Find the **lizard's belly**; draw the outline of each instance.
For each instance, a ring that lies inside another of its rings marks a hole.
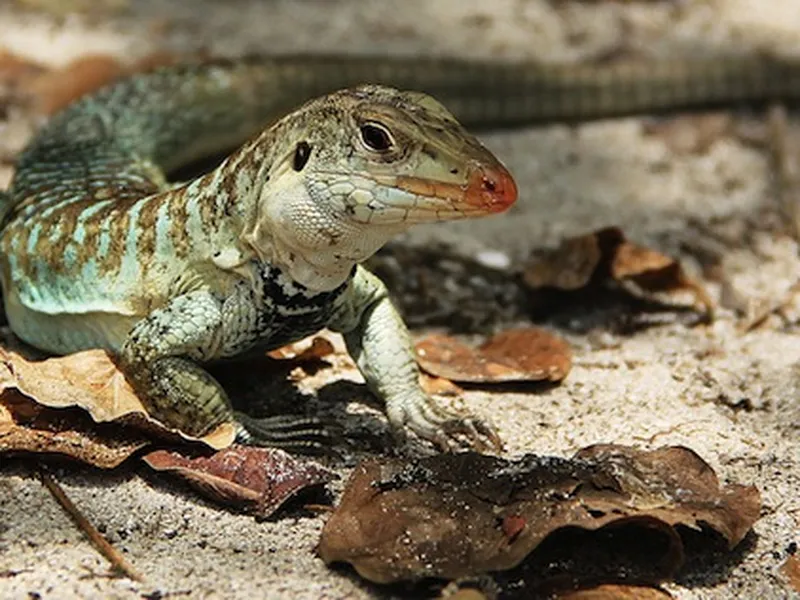
[[[86,312],[67,312],[51,314],[33,309],[24,305],[14,291],[5,294],[5,308],[9,324],[16,335],[26,342],[42,350],[56,354],[65,354],[93,348],[101,348],[113,351],[118,350],[131,328],[141,318],[137,316],[127,316],[114,313],[96,311]]]
[[[40,349],[56,354],[64,354],[94,348],[101,348],[114,351],[120,348],[130,329],[144,315],[130,304],[115,301],[115,293],[119,287],[115,282],[104,282],[98,278],[83,280],[79,277],[45,277],[32,281],[9,281],[8,270],[4,268],[3,294],[6,313],[9,324],[14,333],[26,342]]]

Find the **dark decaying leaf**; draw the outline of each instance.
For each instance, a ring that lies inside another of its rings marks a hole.
[[[550,288],[571,291],[585,287],[594,281],[612,280],[637,295],[651,300],[682,304],[687,300],[693,308],[710,316],[714,307],[713,302],[699,283],[687,275],[679,262],[654,250],[627,241],[622,231],[615,227],[609,227],[592,233],[566,239],[554,250],[538,254],[526,267],[523,273],[523,280],[531,289]]]
[[[114,468],[150,442],[143,435],[131,429],[110,424],[100,425],[93,422],[86,413],[78,409],[51,409],[38,404],[21,394],[7,390],[0,397],[0,453],[22,453],[51,454],[69,457],[102,468]]]
[[[571,349],[566,341],[545,330],[537,328],[521,328],[502,332],[494,336],[477,348],[470,347],[452,337],[442,334],[431,335],[418,342],[416,346],[418,362],[422,369],[433,375],[455,381],[481,383],[523,381],[560,381],[567,375],[571,367]]]
[[[658,532],[667,545],[662,557],[664,579],[681,563],[682,545],[674,526],[709,527],[725,538],[730,548],[740,542],[759,515],[759,492],[753,487],[730,485],[721,487],[713,470],[692,451],[678,446],[646,451],[624,446],[602,445],[585,448],[571,459],[527,455],[514,462],[474,453],[435,456],[417,461],[364,462],[354,471],[339,505],[323,530],[318,552],[326,563],[349,561],[364,578],[383,583],[429,577],[457,578],[513,568],[555,531],[603,531],[625,525]]]
[[[296,458],[279,449],[235,445],[205,457],[190,458],[177,453],[163,450],[151,452],[144,456],[144,461],[153,469],[174,474],[208,497],[225,505],[242,508],[251,511],[258,517],[268,517],[287,500],[303,489],[324,484],[336,478],[336,474],[312,460]]]

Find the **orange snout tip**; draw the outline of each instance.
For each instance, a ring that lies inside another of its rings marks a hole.
[[[516,201],[518,192],[516,184],[512,176],[504,166],[498,164],[492,167],[482,166],[477,166],[470,175],[464,199],[465,203],[472,207],[480,209],[490,213],[497,213],[505,211]]]

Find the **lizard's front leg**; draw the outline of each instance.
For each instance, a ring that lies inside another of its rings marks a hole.
[[[489,424],[467,415],[455,414],[440,407],[424,392],[419,383],[419,371],[414,355],[413,344],[408,331],[399,314],[389,298],[384,283],[360,266],[351,284],[349,302],[330,328],[343,333],[348,350],[365,378],[368,386],[379,398],[385,401],[387,418],[395,434],[402,437],[406,427],[422,438],[430,440],[442,449],[452,448],[455,435],[464,435],[472,446],[486,446],[486,442],[498,449],[501,445],[499,437]]]
[[[201,436],[224,422],[236,422],[239,441],[299,449],[315,449],[324,433],[315,419],[281,416],[259,420],[233,411],[223,387],[199,364],[222,356],[226,347],[236,343],[241,336],[242,314],[236,309],[237,297],[223,299],[209,291],[203,290],[184,294],[173,299],[164,307],[155,311],[134,326],[120,351],[120,366],[152,416],[167,425],[190,435]]]

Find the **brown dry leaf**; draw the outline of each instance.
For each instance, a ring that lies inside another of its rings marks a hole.
[[[459,396],[463,393],[463,389],[448,379],[430,375],[424,372],[420,372],[420,385],[427,395],[432,395],[450,396],[454,397]]]
[[[780,568],[783,575],[787,580],[792,588],[794,590],[800,593],[800,556],[796,555],[790,555]]]
[[[318,551],[326,563],[349,561],[364,578],[381,583],[429,577],[453,579],[513,568],[546,539],[557,531],[596,530],[624,525],[658,533],[668,546],[658,561],[663,571],[655,581],[670,575],[682,561],[682,542],[673,526],[712,527],[733,547],[740,542],[759,515],[760,497],[756,488],[734,485],[720,486],[712,469],[690,450],[676,446],[650,452],[622,446],[605,445],[586,448],[570,459],[528,455],[514,461],[473,453],[439,455],[414,462],[392,461],[366,461],[357,467],[347,485],[340,504],[323,529]]]
[[[310,362],[315,362],[321,360],[327,356],[334,354],[335,350],[333,343],[327,338],[320,336],[315,336],[312,338],[305,338],[299,341],[268,352],[267,354],[270,358],[278,360],[290,360],[297,363]]]
[[[596,587],[562,593],[556,595],[557,600],[662,600],[674,597],[664,590],[652,587],[610,584],[604,584]]]
[[[125,72],[125,67],[116,59],[108,55],[94,54],[88,54],[75,59],[62,68],[48,72],[40,76],[31,85],[31,90],[38,99],[38,107],[45,115],[51,115],[87,93],[96,89],[122,76]]]
[[[599,235],[589,234],[565,239],[556,249],[538,252],[536,258],[526,265],[523,274],[523,281],[530,287],[534,289],[551,287],[567,291],[577,290],[588,285],[603,258],[604,252],[600,245]]]
[[[416,344],[417,359],[422,369],[436,376],[455,381],[484,383],[522,381],[560,381],[567,375],[571,367],[571,350],[567,342],[543,329],[535,328],[521,328],[504,331],[494,336],[477,348],[472,348],[449,336],[442,334],[428,336]]]
[[[313,461],[295,458],[279,449],[236,445],[206,457],[188,458],[177,453],[160,450],[149,453],[142,458],[153,470],[171,473],[186,481],[204,495],[225,505],[246,508],[259,517],[268,517],[287,500],[303,489],[328,483],[336,477],[335,473]]]
[[[178,55],[163,51],[153,53],[138,60],[131,65],[127,65],[112,56],[103,54],[87,54],[77,58],[61,68],[43,73],[29,84],[28,89],[36,97],[38,109],[46,115],[51,115],[83,96],[126,75],[152,70],[158,67],[174,64],[181,59]]]
[[[70,457],[106,470],[116,467],[138,450],[151,442],[143,436],[130,429],[112,425],[98,426],[82,411],[75,409],[55,409],[45,408],[19,393],[8,391],[0,395],[0,453],[21,453],[54,454]]]
[[[700,284],[688,276],[679,262],[657,251],[627,241],[623,232],[617,227],[608,227],[592,233],[564,240],[560,246],[554,250],[541,253],[527,265],[523,273],[523,280],[531,289],[552,288],[570,291],[587,286],[595,279],[614,281],[638,295],[649,299],[680,303],[685,295],[689,297],[693,308],[709,316],[713,314],[714,303]]]
[[[4,87],[12,87],[23,86],[29,81],[41,73],[45,69],[40,65],[20,57],[0,47],[0,90]]]
[[[51,408],[68,408],[77,407],[86,411],[96,423],[123,421],[157,433],[177,435],[184,439],[195,439],[166,428],[147,416],[146,411],[125,379],[106,352],[101,350],[92,350],[39,361],[29,361],[20,354],[0,348],[0,399],[11,393],[19,393],[41,405]],[[198,440],[215,449],[226,447],[233,442],[235,431],[233,424],[225,423]]]
[[[660,138],[669,149],[677,155],[700,154],[706,153],[715,142],[731,132],[733,122],[729,113],[707,113],[706,114],[682,115],[675,117],[651,122],[645,125],[645,133]]]

